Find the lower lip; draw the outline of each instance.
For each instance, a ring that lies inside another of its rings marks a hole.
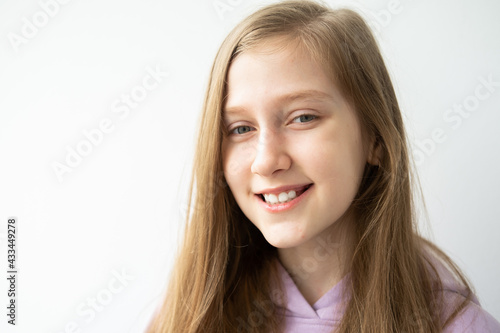
[[[269,212],[274,213],[282,212],[293,208],[296,206],[309,195],[310,192],[313,187],[313,185],[311,185],[308,189],[299,196],[290,201],[286,202],[287,203],[273,204],[274,205],[269,204],[262,199],[260,195],[255,195],[257,200],[259,201],[259,204]]]

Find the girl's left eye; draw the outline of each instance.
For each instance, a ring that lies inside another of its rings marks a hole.
[[[299,116],[295,118],[294,118],[292,122],[297,123],[304,123],[309,122],[317,118],[316,116],[308,114],[303,114]]]

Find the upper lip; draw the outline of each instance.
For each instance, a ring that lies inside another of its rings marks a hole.
[[[256,192],[256,194],[280,194],[278,193],[286,192],[292,190],[299,191],[297,190],[302,190],[309,186],[310,185],[312,185],[312,183],[308,183],[306,184],[286,185],[278,187],[264,189],[259,192]]]

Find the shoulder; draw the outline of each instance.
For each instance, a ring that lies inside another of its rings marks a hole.
[[[500,323],[477,303],[472,300],[444,329],[442,333],[478,332],[483,333],[500,333]],[[464,296],[448,295],[448,297],[462,297]],[[450,293],[445,291],[445,294]]]
[[[436,270],[437,276],[441,282],[441,287],[438,291],[441,293],[443,302],[442,319],[448,318],[453,313],[457,306],[465,302],[465,306],[451,321],[444,329],[442,333],[460,333],[465,332],[496,333],[500,333],[500,323],[482,307],[477,297],[467,284],[461,283],[457,277],[448,266],[443,261],[432,255],[428,257],[429,261]]]
[[[460,333],[465,332],[496,333],[500,333],[500,323],[482,307],[478,299],[474,293],[466,288],[450,277],[449,272],[445,272],[442,281],[442,294],[445,308],[444,313],[448,316],[453,312],[457,304],[461,304],[469,298],[470,300],[464,308],[459,313],[444,329],[442,333]]]

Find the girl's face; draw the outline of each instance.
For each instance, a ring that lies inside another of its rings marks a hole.
[[[241,53],[230,66],[227,85],[228,95],[223,111],[223,119],[229,135],[224,137],[222,147],[224,175],[238,205],[251,222],[261,231],[268,242],[278,248],[291,248],[323,236],[341,219],[349,207],[357,192],[368,156],[355,112],[320,65],[313,61],[309,55],[295,48],[287,47],[278,51],[265,46]]]

